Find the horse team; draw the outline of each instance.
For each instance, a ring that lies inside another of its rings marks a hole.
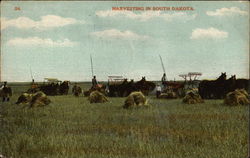
[[[199,84],[198,91],[200,96],[204,99],[221,99],[225,98],[227,93],[231,92],[237,89],[245,89],[249,94],[250,90],[249,84],[250,80],[246,79],[236,79],[235,75],[231,76],[228,80],[226,73],[222,73],[216,80],[202,80]],[[156,88],[156,84],[150,81],[146,81],[146,77],[142,77],[141,81],[135,82],[133,80],[129,81],[125,78],[123,82],[116,84],[108,83],[107,85],[101,84],[96,85],[98,86],[92,87],[87,91],[83,92],[85,96],[89,96],[92,91],[98,91],[110,97],[126,97],[133,92],[140,91],[145,95],[147,95]],[[41,91],[47,95],[67,95],[70,88],[70,84],[69,81],[63,81],[60,85],[52,83],[47,85],[44,84],[40,86],[32,86],[32,88],[28,90],[28,93],[34,93],[38,91]],[[3,99],[3,101],[9,101],[9,97],[12,95],[12,91],[10,87],[8,87],[6,83],[0,90],[0,95]],[[81,88],[77,84],[72,88],[72,92],[75,96],[79,96],[82,92]],[[180,86],[179,88],[184,88],[184,86]]]
[[[199,93],[203,99],[221,99],[225,98],[226,94],[233,91],[237,89],[244,89],[249,93],[250,93],[250,89],[249,85],[250,80],[244,79],[236,79],[236,77],[237,76],[233,75],[228,79],[226,73],[221,73],[221,77],[220,75],[216,80],[202,80],[200,83],[198,88],[199,92]]]
[[[146,81],[145,75],[140,81],[136,82],[135,83],[132,79],[129,83],[126,78],[121,84],[114,84],[108,83],[108,96],[113,97],[127,97],[131,92],[140,91],[145,95],[146,95],[150,94],[148,93],[154,90],[156,86],[155,83],[148,81]]]
[[[36,92],[39,91],[41,91],[45,93],[47,95],[66,95],[68,94],[70,82],[69,81],[65,81],[60,84],[56,83],[55,85],[55,83],[47,84],[48,85],[44,84],[40,86],[38,86],[36,90],[32,90]],[[33,89],[32,87],[31,90]]]

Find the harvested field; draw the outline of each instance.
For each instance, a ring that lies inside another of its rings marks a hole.
[[[148,108],[124,109],[122,107],[126,98],[109,98],[109,102],[97,104],[90,104],[87,97],[74,97],[73,95],[61,96],[50,96],[51,102],[48,106],[36,108],[28,108],[24,105],[14,105],[19,95],[20,94],[14,94],[9,103],[1,104],[1,114],[0,153],[8,157],[45,157],[49,158],[70,157],[84,157],[88,158],[101,157],[119,158],[132,157],[164,157],[179,158],[183,157],[194,158],[200,157],[205,158],[217,157],[224,158],[238,158],[247,157],[248,143],[248,128],[249,106],[234,106],[230,107],[223,104],[223,100],[207,100],[201,104],[194,104],[186,105],[182,103],[182,99],[169,100],[157,99],[153,96],[147,97],[148,102],[151,106]]]

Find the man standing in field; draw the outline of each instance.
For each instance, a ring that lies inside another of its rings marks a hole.
[[[160,84],[157,84],[156,91],[156,98],[160,98],[159,97],[161,94],[162,89],[161,88]]]
[[[166,74],[164,73],[161,80],[163,85],[165,84],[166,80]]]
[[[12,96],[12,91],[10,87],[7,86],[7,82],[3,82],[5,83],[1,86],[0,91],[0,96],[2,96],[2,102],[8,101],[7,102],[11,99],[10,98],[11,94]]]
[[[30,91],[31,93],[35,93],[39,91],[38,84],[35,83],[34,79],[32,79],[31,87]]]
[[[164,91],[166,89],[167,89],[166,76],[166,74],[164,73],[161,79]]]
[[[92,86],[94,89],[97,85],[97,83],[96,76],[93,76],[92,82]]]

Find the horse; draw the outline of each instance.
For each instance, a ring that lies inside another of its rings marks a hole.
[[[125,91],[126,88],[128,83],[127,79],[125,79],[121,82],[115,83],[110,84],[112,83],[108,83],[109,95],[111,97],[122,97],[124,95]]]
[[[224,97],[226,97],[226,94],[235,90],[236,88],[236,75],[231,75],[231,77],[225,81],[225,90],[223,94]]]
[[[237,79],[235,85],[235,89],[245,89],[249,94],[250,92],[250,80],[248,79]]]
[[[148,81],[146,81],[145,75],[140,81],[136,82],[134,86],[135,86],[135,90],[137,91],[141,91],[144,95],[148,95],[149,93],[150,92],[154,90],[156,86],[155,83]]]
[[[133,79],[131,81],[126,84],[126,86],[124,86],[124,91],[123,89],[124,94],[123,92],[123,97],[127,97],[129,95],[133,92],[137,91],[136,86]]]
[[[134,89],[133,86],[134,88],[134,83],[132,79],[129,83],[127,80],[128,79],[124,79],[122,82],[114,83],[110,84],[112,83],[108,83],[108,87],[107,85],[109,92],[110,93],[108,93],[110,97],[125,97],[129,95]]]
[[[108,96],[111,97],[118,97],[118,92],[119,90],[118,85],[113,84],[109,84],[109,82],[107,86],[108,88]]]
[[[41,91],[47,95],[53,95],[51,96],[59,94],[58,93],[58,89],[59,85],[54,83],[50,83],[52,84],[45,85],[45,84],[40,86],[39,88],[40,90]]]
[[[126,97],[131,93],[137,91],[141,91],[144,95],[148,95],[149,92],[155,90],[153,89],[157,86],[152,82],[148,81],[147,82],[145,77],[141,77],[143,78],[139,81],[135,83],[134,82],[132,79],[129,83],[125,78],[122,82],[113,84],[108,83],[109,92],[109,96],[112,97]]]
[[[67,95],[69,90],[69,84],[70,82],[69,81],[66,81],[62,82],[59,86],[59,94],[62,95]]]
[[[117,89],[118,95],[120,97],[126,97],[132,92],[137,91],[134,81],[135,80],[131,80],[129,83],[127,80],[128,79],[123,79],[125,80],[121,83],[123,84],[117,85],[117,87],[118,91]]]
[[[215,80],[202,80],[200,83],[198,88],[199,92],[199,93],[203,99],[216,99],[223,98],[223,94],[225,93],[226,75],[226,71],[225,73],[221,73],[221,75]]]

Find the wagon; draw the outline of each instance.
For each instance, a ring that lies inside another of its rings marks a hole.
[[[56,78],[44,78],[44,84],[47,83],[49,84],[54,83],[61,83],[63,81],[61,81]]]
[[[119,97],[117,96],[121,97],[125,95],[123,93],[124,86],[127,86],[122,84],[124,83],[128,80],[126,79],[122,76],[108,76],[108,87],[107,85],[108,91],[108,95],[111,97]]]
[[[123,76],[108,76],[108,85],[117,85],[122,83],[125,79]]]

